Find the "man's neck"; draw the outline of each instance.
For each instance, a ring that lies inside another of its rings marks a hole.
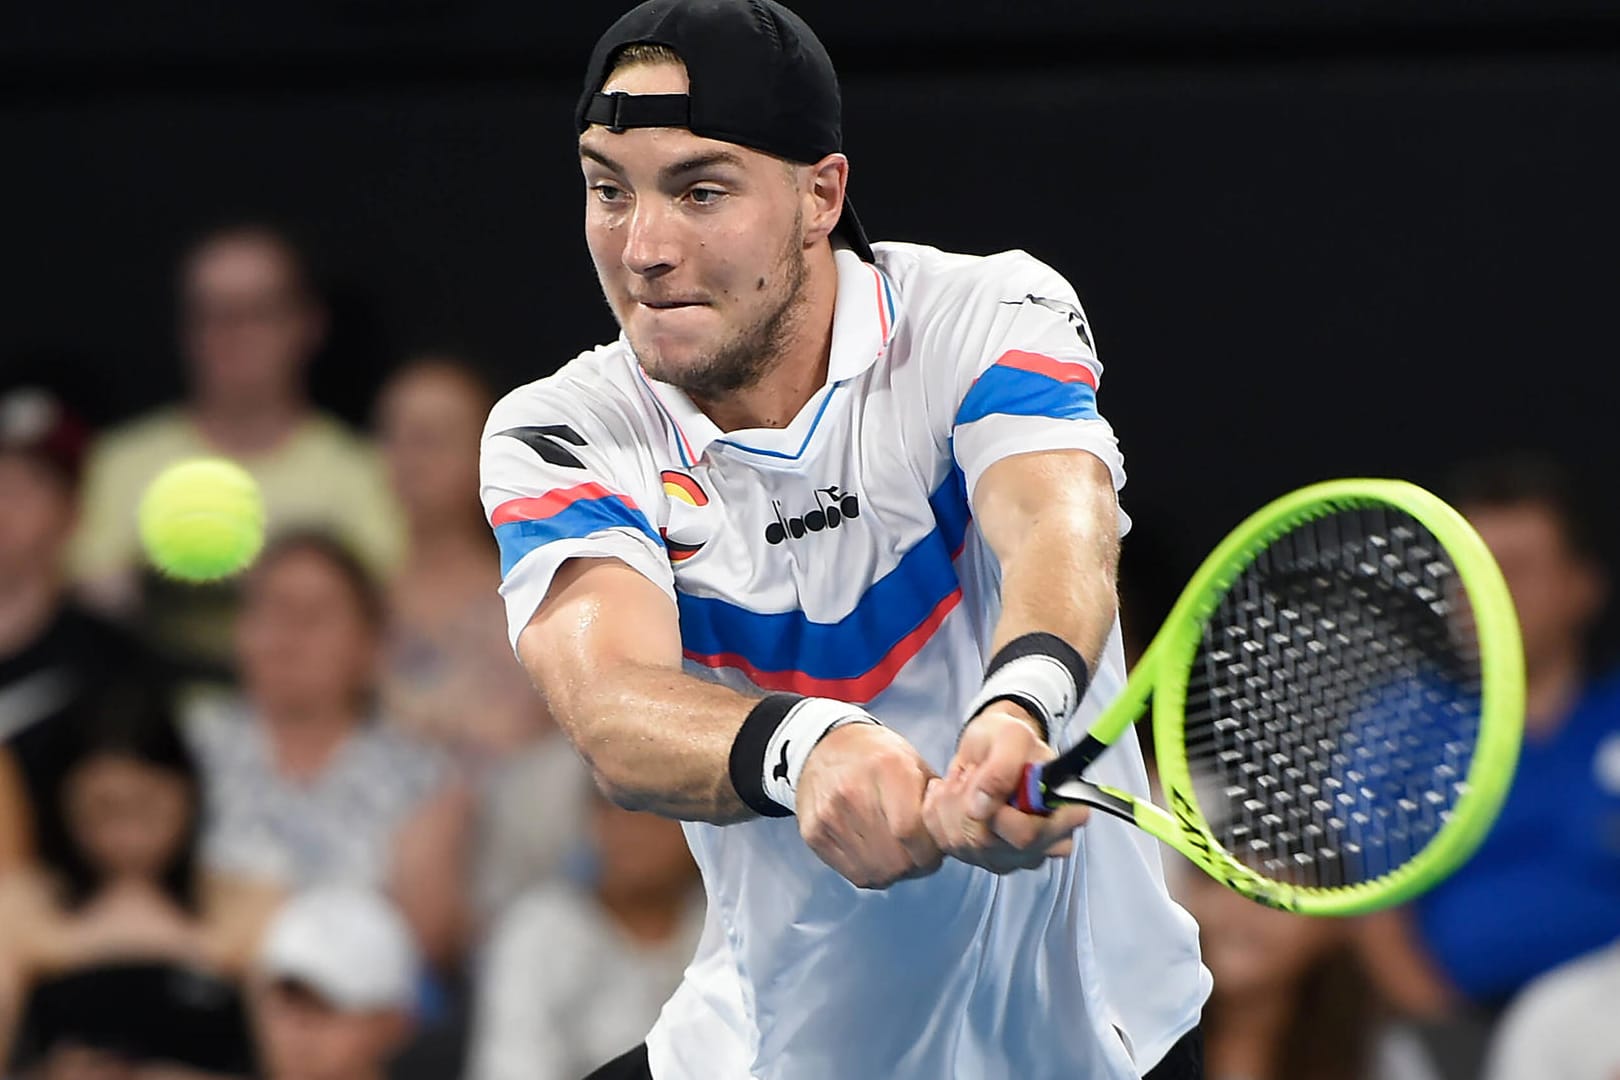
[[[303,420],[307,412],[307,403],[298,394],[265,394],[257,398],[201,398],[192,406],[191,417],[206,442],[231,456],[252,456],[274,450],[288,438]]]
[[[12,655],[22,650],[42,633],[59,610],[62,603],[61,585],[57,574],[47,573],[24,574],[8,579],[0,579],[0,656]]]
[[[808,270],[791,331],[761,379],[754,385],[715,399],[692,399],[722,432],[762,428],[775,429],[786,428],[827,380],[838,279],[836,260],[831,246],[823,245],[807,257]]]

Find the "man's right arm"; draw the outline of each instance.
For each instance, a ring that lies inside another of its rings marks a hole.
[[[678,621],[672,603],[659,587],[618,559],[579,558],[566,561],[556,572],[546,599],[518,638],[518,654],[553,715],[592,770],[599,788],[618,805],[683,819],[726,824],[753,816],[734,790],[727,773],[731,743],[755,701],[728,688],[687,676],[682,670]]]
[[[554,575],[545,600],[519,636],[518,653],[555,718],[588,763],[601,790],[619,805],[682,819],[727,824],[754,816],[732,783],[730,762],[736,737],[759,700],[682,672],[678,616],[666,593],[634,569],[612,558],[577,558],[566,561]],[[858,886],[880,887],[937,869],[941,858],[921,819],[922,794],[933,773],[907,741],[887,728],[862,722],[829,730],[806,759],[797,786],[797,816],[804,841],[829,865]]]

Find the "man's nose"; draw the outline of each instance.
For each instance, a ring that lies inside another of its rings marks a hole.
[[[675,267],[679,261],[678,238],[678,224],[673,211],[659,200],[640,200],[637,205],[630,220],[622,259],[627,268],[641,276],[657,276]]]

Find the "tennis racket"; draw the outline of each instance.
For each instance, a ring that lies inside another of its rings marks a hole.
[[[1206,558],[1132,672],[1123,691],[1074,747],[1049,763],[1028,766],[1014,804],[1031,813],[1077,802],[1126,819],[1169,845],[1224,885],[1269,906],[1314,915],[1356,915],[1404,902],[1436,884],[1469,858],[1493,822],[1512,779],[1522,734],[1525,679],[1517,619],[1503,577],[1480,537],[1455,509],[1418,486],[1393,480],[1345,479],[1311,485],[1277,499],[1249,517]],[[1158,768],[1166,809],[1081,775],[1145,710],[1150,696]]]

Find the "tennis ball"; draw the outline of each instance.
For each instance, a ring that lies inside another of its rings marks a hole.
[[[219,458],[201,458],[176,463],[159,474],[144,491],[138,510],[139,533],[149,559],[163,572],[187,582],[207,582],[227,577],[245,568],[257,556],[264,540],[264,508],[255,479],[233,462]]]

